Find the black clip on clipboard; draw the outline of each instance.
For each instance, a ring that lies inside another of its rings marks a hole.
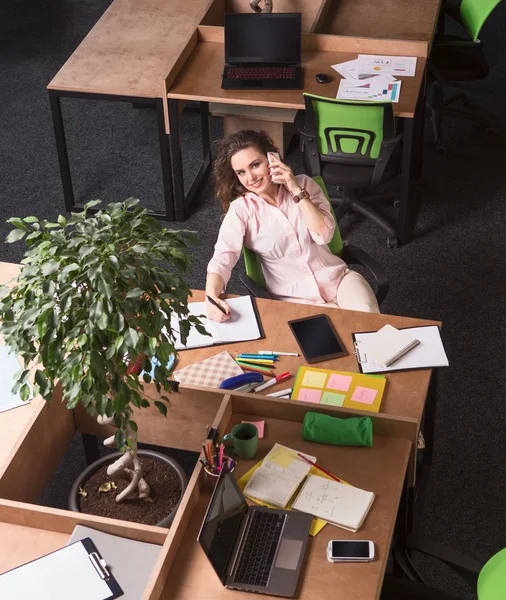
[[[30,600],[34,598],[57,600],[67,600],[75,595],[69,594],[68,586],[70,582],[61,578],[54,578],[55,569],[61,569],[70,577],[66,564],[71,564],[76,568],[70,569],[74,577],[82,577],[81,581],[74,579],[70,584],[79,586],[80,593],[79,598],[83,598],[85,593],[87,600],[113,600],[125,594],[109,569],[106,562],[101,556],[91,538],[87,537],[15,568],[0,575],[0,598],[15,598],[19,600]],[[96,585],[89,585],[95,591],[89,594],[85,586],[92,584],[94,570],[104,583],[99,592]],[[78,552],[80,546],[85,552]],[[89,568],[89,562],[94,568]]]

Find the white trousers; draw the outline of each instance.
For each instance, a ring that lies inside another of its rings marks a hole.
[[[380,313],[379,306],[374,292],[369,284],[363,276],[354,270],[347,269],[344,276],[339,285],[337,290],[337,294],[333,301],[326,303],[326,306],[333,306],[339,308],[364,312]]]

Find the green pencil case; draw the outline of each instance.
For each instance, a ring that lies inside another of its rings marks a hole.
[[[305,416],[303,425],[302,436],[304,440],[336,445],[363,446],[372,446],[373,438],[373,429],[371,417],[349,418],[342,419],[314,412],[308,412]]]

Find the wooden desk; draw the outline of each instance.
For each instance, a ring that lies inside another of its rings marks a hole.
[[[177,0],[115,0],[48,85],[48,89],[66,210],[78,210],[81,206],[75,202],[60,101],[61,97],[70,97],[122,101],[152,105],[156,107],[165,205],[165,212],[154,215],[172,221],[176,218],[174,208],[168,135],[169,131],[166,93],[188,57],[188,50],[199,24],[222,25],[224,11],[240,12],[249,11],[249,0],[191,0],[182,3]],[[409,0],[401,0],[401,5],[394,6],[394,0],[378,3],[364,0],[277,0],[276,11],[302,13],[303,31],[328,33],[328,39],[336,35],[384,38],[392,40],[415,40],[427,42],[435,25],[439,0],[421,0],[414,4]],[[203,182],[210,166],[210,153],[204,153],[205,173],[198,176],[189,196],[196,193]],[[411,156],[404,160],[403,171],[411,170]],[[403,183],[403,194],[407,193],[408,182]],[[401,223],[405,220],[405,215],[401,213]],[[208,119],[204,113],[203,122]]]
[[[209,125],[208,108],[209,102],[225,104],[260,106],[271,108],[304,110],[303,91],[335,98],[341,77],[331,69],[331,65],[356,58],[359,53],[367,53],[418,56],[415,77],[402,77],[402,88],[399,102],[394,105],[395,115],[404,119],[404,131],[400,203],[398,218],[398,236],[401,243],[408,241],[409,234],[411,193],[410,182],[413,176],[414,155],[419,151],[421,140],[419,133],[423,123],[423,101],[425,90],[425,71],[428,46],[426,42],[414,42],[342,37],[311,34],[303,35],[302,63],[304,77],[302,90],[225,90],[221,88],[224,50],[222,28],[198,26],[198,36],[186,48],[187,59],[179,74],[171,85],[167,85],[168,111],[174,174],[174,190],[175,216],[178,221],[184,221],[197,194],[206,172],[209,158]],[[180,118],[180,102],[188,100],[199,101],[201,106],[203,147],[204,159],[196,180],[185,196],[179,122]],[[332,81],[327,84],[318,84],[315,79],[316,73],[323,72],[332,72]]]
[[[327,525],[309,544],[297,594],[297,598],[319,600],[330,585],[339,589],[343,600],[378,600],[405,476],[411,445],[405,437],[410,427],[400,428],[380,415],[373,415],[374,443],[373,448],[338,447],[306,442],[301,439],[300,432],[305,411],[299,406],[274,399],[258,398],[253,405],[249,396],[242,394],[224,394],[212,423],[222,435],[239,420],[266,420],[266,435],[259,445],[258,459],[266,454],[275,441],[315,455],[324,467],[338,473],[351,483],[375,492],[376,499],[359,533],[355,534]],[[142,600],[194,599],[209,600],[216,598],[242,597],[240,593],[224,589],[203,554],[195,539],[210,497],[212,483],[198,462],[170,530],[28,504],[18,501],[0,499],[0,532],[5,543],[0,547],[0,573],[66,545],[75,525],[80,524],[123,537],[161,545],[161,550]],[[376,544],[376,559],[367,564],[332,565],[326,561],[325,548],[327,541],[336,537],[348,539],[371,538]],[[26,439],[32,443],[38,441],[38,453],[47,460],[48,441],[61,434],[61,423],[54,420],[47,423],[46,435],[42,437],[35,431],[28,431]],[[255,461],[239,461],[235,474],[239,476],[251,467]],[[26,469],[18,468],[18,479],[25,479],[27,494],[31,476]],[[140,433],[144,428],[142,416],[138,421]],[[5,489],[3,477],[0,477],[0,492]],[[333,414],[333,407],[325,407],[325,412]],[[164,420],[159,415],[158,423],[163,424]],[[172,440],[166,437],[166,443],[171,444]]]
[[[301,600],[326,598],[330,588],[339,590],[339,597],[343,600],[370,600],[379,598],[399,502],[403,486],[410,445],[408,440],[376,435],[373,448],[334,447],[302,441],[300,436],[301,422],[265,417],[266,423],[265,438],[259,442],[259,450],[257,458],[251,461],[240,461],[234,473],[238,479],[270,450],[276,441],[318,457],[318,463],[357,486],[374,492],[377,496],[360,532],[356,534],[328,525],[316,536],[310,539],[296,597]],[[228,590],[222,586],[196,540],[211,494],[211,482],[205,481],[187,529],[174,561],[161,597],[162,600],[219,600],[227,598],[243,598],[243,593]],[[376,544],[376,557],[373,562],[364,564],[335,565],[326,560],[326,547],[329,540],[336,539],[372,539]],[[251,419],[251,415],[244,415],[236,411],[241,409],[235,405],[224,430],[229,431],[232,426],[244,418]]]

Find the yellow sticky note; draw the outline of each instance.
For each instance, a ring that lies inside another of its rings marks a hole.
[[[328,373],[324,373],[308,370],[307,370],[304,375],[302,383],[303,387],[304,386],[319,388],[323,388],[328,375]]]
[[[287,468],[294,460],[297,460],[297,456],[295,452],[283,447],[279,447],[274,450],[265,457],[271,462],[283,468]]]

